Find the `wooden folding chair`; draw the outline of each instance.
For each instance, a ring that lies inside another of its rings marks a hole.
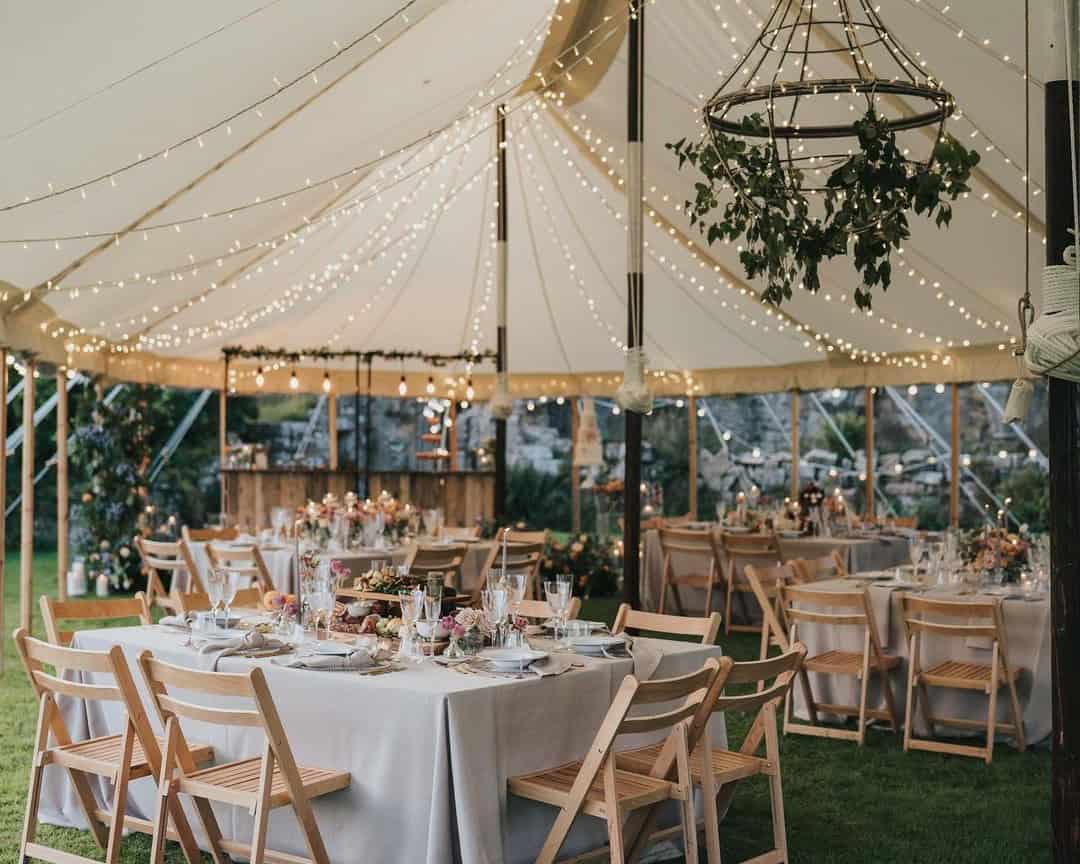
[[[440,531],[440,537],[456,542],[468,540],[474,540],[479,539],[479,526],[460,526],[442,525]]]
[[[60,765],[66,770],[94,841],[105,853],[106,864],[119,862],[123,829],[146,831],[151,824],[125,815],[129,781],[149,777],[158,778],[161,762],[161,742],[153,736],[121,647],[113,646],[108,652],[81,650],[49,644],[30,637],[22,627],[14,635],[16,647],[39,705],[37,727],[23,829],[17,860],[24,861],[33,858],[58,864],[96,864],[93,859],[62,851],[35,842],[42,785],[46,765]],[[126,714],[123,733],[74,742],[71,738],[56,700],[60,696],[89,701],[111,701],[124,703]],[[168,810],[188,864],[200,864],[202,857],[182,808],[177,804]],[[102,777],[113,783],[111,810],[98,809],[87,775]],[[57,670],[112,677],[112,683],[83,683],[46,672],[46,664]],[[212,748],[200,745],[191,749],[192,762],[208,762],[213,756]]]
[[[61,601],[46,595],[40,596],[40,607],[48,641],[54,645],[69,646],[76,632],[72,630],[60,630],[61,621],[100,622],[137,618],[141,624],[148,625],[153,623],[145,596],[141,591],[129,598],[116,598]]]
[[[251,582],[258,585],[263,593],[274,587],[264,558],[258,546],[254,544],[240,547],[227,547],[209,543],[205,546],[211,568],[227,570],[230,575],[249,578]]]
[[[779,588],[783,584],[793,584],[796,580],[795,572],[791,563],[763,567],[746,565],[744,572],[747,582],[761,609],[763,616],[759,655],[760,660],[767,659],[770,646],[779,647],[783,653],[788,651],[789,641]]]
[[[135,537],[135,545],[139,552],[147,582],[146,596],[148,604],[152,607],[156,606],[175,611],[178,605],[171,595],[182,590],[204,590],[201,578],[186,540],[174,541],[154,541],[141,537]],[[166,591],[161,580],[161,573],[170,573],[170,590]],[[178,574],[186,574],[187,584],[182,586],[178,584]]]
[[[527,573],[526,597],[536,598],[539,591],[539,573],[546,545],[542,542],[512,540],[506,542],[506,570],[510,573],[519,573],[523,572]],[[479,597],[479,591],[486,586],[487,575],[494,570],[501,570],[503,563],[503,543],[492,544],[482,566],[480,583],[474,593]],[[517,536],[512,533],[512,538]]]
[[[532,530],[519,529],[511,527],[501,527],[496,533],[495,542],[502,544],[503,536],[508,530],[510,533],[510,542],[546,544],[550,538],[550,529]]]
[[[190,613],[207,611],[211,609],[211,602],[208,594],[204,592],[187,592],[175,595],[179,614],[186,615]],[[238,608],[262,608],[263,592],[259,586],[255,585],[249,588],[237,590],[230,606]]]
[[[443,573],[445,582],[449,576],[449,584],[456,588],[461,586],[461,570],[467,550],[465,544],[446,544],[417,545],[411,551],[404,562],[409,568],[410,576],[423,578],[433,573]]]
[[[522,617],[529,619],[548,620],[555,615],[546,600],[525,599],[518,605],[517,614]],[[575,619],[579,616],[581,607],[581,597],[573,596],[566,617],[571,620]]]
[[[735,631],[759,633],[765,624],[735,624],[732,620],[733,594],[753,595],[753,591],[744,577],[746,562],[751,562],[761,567],[775,565],[780,563],[775,537],[771,535],[745,534],[722,532],[718,538],[712,534],[716,561],[723,562],[726,593],[724,617],[725,634]]]
[[[785,704],[784,732],[855,741],[862,747],[869,719],[890,721],[893,731],[899,734],[900,728],[889,675],[901,662],[899,657],[884,654],[881,648],[867,588],[838,592],[809,587],[780,584],[783,615],[789,627],[789,641],[793,643],[798,640],[797,631],[800,622],[821,624],[832,628],[855,627],[863,631],[863,647],[861,652],[831,649],[807,658],[803,666],[804,671],[843,677],[853,677],[861,684],[858,706],[815,702],[808,675],[800,676],[810,722],[804,723],[793,719],[792,695],[790,690]],[[884,711],[866,706],[870,674],[878,675],[884,694],[886,707]],[[857,718],[857,730],[852,730],[818,725],[818,712]]]
[[[166,813],[180,795],[190,795],[202,820],[213,860],[224,861],[226,852],[243,852],[253,864],[261,864],[265,860],[330,864],[327,852],[309,800],[350,786],[350,773],[297,765],[261,668],[256,667],[243,674],[199,671],[164,663],[145,651],[139,658],[140,667],[166,735],[160,774],[150,861],[156,864],[163,862]],[[213,725],[242,726],[264,731],[262,755],[200,769],[194,764],[180,722],[182,718]],[[286,805],[292,806],[311,858],[306,859],[265,849],[270,811]],[[245,807],[255,816],[251,847],[224,841],[209,802],[213,801]],[[213,707],[185,701],[192,692],[253,700],[254,709]],[[184,692],[185,700],[171,694],[171,688]]]
[[[773,848],[751,859],[755,864],[785,864],[788,860],[776,712],[777,707],[785,698],[807,653],[801,642],[782,655],[762,661],[752,661],[732,664],[726,676],[725,689],[711,704],[710,713],[734,713],[755,714],[739,750],[713,749],[708,734],[701,734],[691,754],[690,767],[693,783],[702,789],[705,833],[709,860],[713,864],[721,862],[719,839],[719,813],[726,809],[740,781],[756,776],[766,776],[769,784],[773,834]],[[616,759],[618,766],[634,772],[647,772],[659,759],[662,745],[656,745],[618,753]],[[755,685],[756,692],[728,695],[726,689],[732,685]],[[652,833],[653,841],[672,832]],[[764,756],[756,755],[763,742],[765,746]]]
[[[560,811],[535,862],[542,864],[554,862],[579,812],[607,821],[611,862],[626,862],[622,817],[662,801],[679,800],[687,864],[697,864],[697,835],[690,774],[690,753],[697,739],[691,740],[691,720],[702,711],[702,704],[716,698],[731,660],[710,658],[700,670],[677,678],[643,681],[626,675],[584,759],[555,768],[509,779],[511,794],[559,807]],[[655,732],[668,729],[667,743],[659,748],[665,763],[656,760],[647,772],[630,771],[618,767],[614,745],[619,735]],[[633,707],[680,701],[679,707],[651,714],[628,715]],[[664,774],[649,774],[662,768]],[[674,766],[673,778],[666,776]]]
[[[659,612],[664,613],[668,588],[672,590],[676,607],[680,615],[685,615],[685,610],[677,588],[684,585],[705,590],[705,619],[712,614],[713,592],[718,583],[718,564],[715,554],[711,531],[695,529],[660,527],[657,532],[663,556]],[[672,563],[673,554],[693,561],[693,571],[677,575],[673,572]]]
[[[703,645],[714,645],[721,623],[719,613],[713,612],[706,618],[678,616],[634,610],[628,604],[624,603],[619,606],[612,628],[612,634],[619,634],[630,628],[637,630],[680,636],[699,636]]]
[[[829,555],[811,559],[792,559],[787,562],[794,569],[794,584],[806,584],[833,578],[847,578],[849,574],[840,552],[834,549]]]
[[[239,530],[235,527],[226,528],[210,527],[198,529],[193,529],[184,524],[181,528],[182,539],[189,544],[193,542],[210,542],[217,541],[222,542],[236,540],[239,536]]]
[[[988,765],[992,762],[995,731],[999,727],[1013,734],[1019,752],[1027,748],[1015,682],[1025,670],[1011,667],[1007,659],[1007,641],[1000,599],[977,601],[936,600],[905,594],[903,598],[905,627],[909,649],[904,744],[905,751],[913,749],[983,758]],[[946,638],[983,638],[991,641],[991,663],[982,664],[951,660],[944,660],[924,669],[922,665],[923,641],[926,636]],[[985,723],[959,718],[935,716],[930,709],[928,687],[982,691],[990,699]],[[985,730],[986,743],[984,748],[919,738],[913,735],[912,721],[917,699],[931,737],[936,725],[971,730]],[[1003,686],[1008,688],[1012,723],[1001,723],[996,720],[998,690]],[[959,619],[965,623],[951,623]]]

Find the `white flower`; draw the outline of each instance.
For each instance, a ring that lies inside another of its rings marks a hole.
[[[121,558],[127,559],[130,555],[130,549],[126,546],[122,546],[118,551]]]
[[[99,544],[99,548],[103,551],[107,551],[110,547],[110,542],[106,539],[102,539]]]

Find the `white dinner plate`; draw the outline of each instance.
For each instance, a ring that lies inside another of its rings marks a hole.
[[[311,644],[312,651],[317,654],[331,656],[348,656],[356,650],[355,646],[350,645],[346,643],[334,640],[320,641]]]
[[[613,647],[625,645],[625,640],[620,636],[596,635],[571,638],[570,643],[576,653],[598,655]]]
[[[482,651],[480,657],[490,663],[494,669],[502,671],[514,671],[527,666],[536,661],[548,657],[548,652],[525,648],[496,648]]]
[[[580,621],[580,619],[571,619],[566,623],[570,624],[576,621],[589,625],[590,631],[604,630],[607,626],[604,622],[596,621]],[[547,630],[553,630],[557,623],[556,619],[549,619],[542,623],[543,628]]]
[[[194,639],[204,640],[213,642],[220,641],[226,641],[234,639],[242,638],[248,631],[237,629],[217,629],[210,631],[193,631],[192,635]]]

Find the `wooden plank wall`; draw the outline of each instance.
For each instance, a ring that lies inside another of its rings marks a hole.
[[[270,509],[275,506],[297,507],[311,500],[319,501],[329,491],[340,499],[353,487],[354,475],[351,471],[338,472],[320,471],[308,472],[266,471],[223,471],[226,511],[231,523],[251,531],[269,527]],[[443,510],[447,525],[472,525],[479,519],[493,519],[494,491],[494,475],[489,473],[462,472],[448,473],[378,472],[371,475],[372,494],[377,495],[384,489],[402,501],[424,509],[437,507]]]

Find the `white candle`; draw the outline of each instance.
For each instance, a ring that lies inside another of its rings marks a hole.
[[[504,529],[502,555],[502,578],[505,578],[506,574],[507,558],[507,543],[510,532],[509,528]]]
[[[106,597],[109,593],[109,583],[108,578],[105,573],[101,573],[96,577],[95,584],[95,592],[98,597]]]

